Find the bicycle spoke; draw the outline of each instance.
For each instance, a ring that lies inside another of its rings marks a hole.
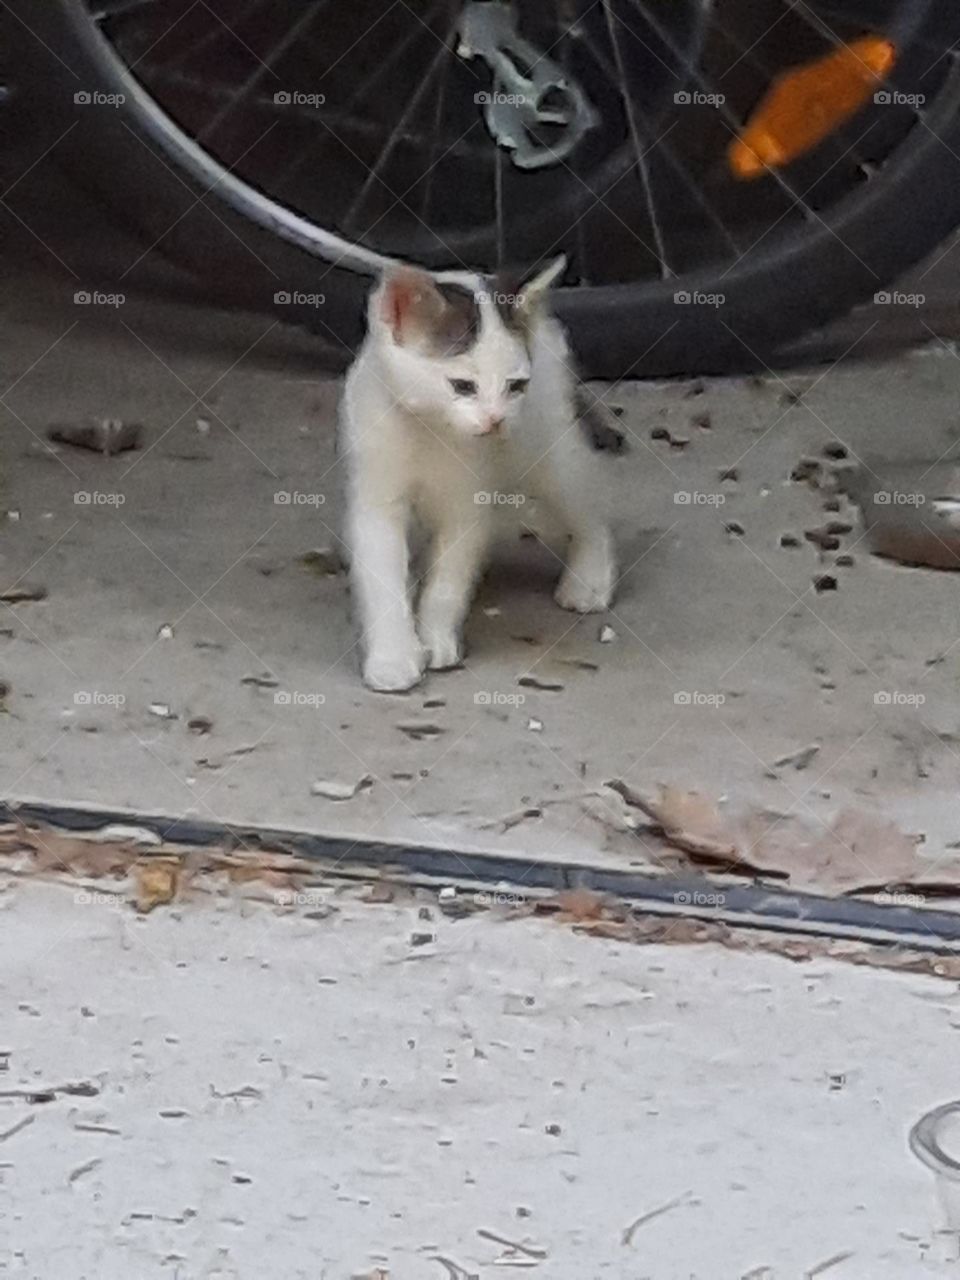
[[[168,60],[163,60],[158,64],[165,69],[173,70],[196,58],[219,41],[234,36],[234,28],[238,29],[260,8],[269,0],[248,0],[248,2],[232,20],[229,28],[215,18],[209,30],[193,45],[177,53]]]
[[[425,222],[429,222],[429,209],[432,196],[434,172],[440,156],[440,142],[441,126],[446,104],[446,95],[452,60],[448,58],[444,64],[444,72],[438,88],[432,133],[429,146],[424,192],[422,197],[420,218]],[[456,21],[455,14],[451,12],[448,4],[448,12],[452,23]]]
[[[651,14],[645,0],[629,0],[642,13],[652,28],[698,87],[705,93],[716,94],[715,87],[694,61],[684,52]],[[768,166],[766,172],[800,210],[807,220],[817,219],[817,215],[805,200],[775,167]],[[716,109],[734,136],[740,136],[745,123],[725,105],[724,95],[720,94]]]
[[[663,156],[675,174],[679,177],[702,211],[720,233],[729,247],[739,255],[743,249],[732,234],[727,225],[709,201],[701,188],[680,159],[668,138],[662,137],[659,143]],[[588,32],[584,32],[583,39],[588,51],[613,84],[614,82],[614,71],[605,55]]]
[[[197,133],[198,140],[205,141],[209,139],[232,111],[252,93],[267,75],[274,74],[273,63],[278,62],[316,18],[329,0],[314,0],[281,39],[269,49],[254,72],[244,80],[221,110]]]
[[[610,7],[611,0],[601,0],[616,63],[620,90],[627,119],[656,246],[661,278],[668,278],[673,273],[667,259],[664,240],[652,192],[649,169],[631,96],[627,87],[624,64],[615,26],[615,18]]]
[[[811,10],[804,0],[780,0],[791,12],[801,19],[806,25],[817,33],[837,51],[849,50],[850,46],[836,33],[830,25]],[[891,83],[890,77],[873,73],[877,85],[884,85],[889,87]],[[919,119],[923,113],[915,106],[910,106],[914,114]]]
[[[380,170],[387,161],[401,138],[402,131],[415,113],[431,85],[442,58],[453,51],[453,41],[456,36],[456,24],[448,32],[443,44],[433,58],[425,75],[387,139],[355,198],[341,221],[344,230],[349,230],[354,224],[357,215],[373,185],[378,179]]]

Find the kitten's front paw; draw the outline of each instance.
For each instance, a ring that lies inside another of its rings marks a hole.
[[[423,634],[423,641],[428,654],[428,667],[432,670],[446,670],[460,666],[462,662],[462,649],[457,635],[453,632]]]
[[[363,667],[363,679],[365,684],[374,691],[385,692],[403,692],[415,686],[422,678],[424,669],[423,656],[417,649],[382,652],[372,652],[367,658]]]
[[[580,613],[590,613],[603,612],[609,608],[613,600],[615,584],[615,570],[611,564],[589,573],[585,571],[576,572],[570,568],[566,569],[562,575],[554,594],[555,601],[562,608]]]

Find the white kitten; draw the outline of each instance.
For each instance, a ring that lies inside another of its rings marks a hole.
[[[577,409],[578,388],[562,326],[549,313],[546,293],[565,265],[562,259],[513,292],[479,276],[451,273],[435,277],[404,266],[388,273],[370,297],[367,338],[347,378],[342,409],[342,441],[348,461],[348,531],[353,591],[363,633],[363,679],[373,690],[404,691],[420,681],[425,668],[442,669],[458,665],[462,655],[461,631],[485,560],[499,495],[528,493],[545,503],[571,538],[567,562],[554,595],[558,605],[581,612],[603,611],[611,603],[616,580],[614,548],[607,526],[599,521],[584,485],[586,469],[597,464]],[[422,520],[433,538],[417,619],[411,596],[408,541],[412,517]]]

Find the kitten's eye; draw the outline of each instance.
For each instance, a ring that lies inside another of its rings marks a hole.
[[[456,395],[466,397],[471,396],[475,396],[477,392],[477,385],[475,381],[469,379],[451,378],[449,382],[452,389]]]
[[[529,379],[525,377],[510,379],[507,383],[507,392],[511,395],[519,395],[525,392],[529,383]]]

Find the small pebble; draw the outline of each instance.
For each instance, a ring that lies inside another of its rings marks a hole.
[[[528,731],[541,732],[543,728],[543,722],[536,718],[529,718],[527,724]]]
[[[173,625],[167,624],[162,624],[158,630],[158,638],[165,639],[172,639],[175,633]]]
[[[734,536],[742,536],[746,533],[743,525],[736,521],[729,521],[724,523],[724,528],[726,532]]]
[[[172,710],[168,704],[158,702],[154,702],[149,705],[149,710],[152,715],[165,719],[176,719],[177,715]]]
[[[617,634],[613,628],[607,624],[601,627],[599,634],[599,643],[611,643],[617,638]]]
[[[848,448],[839,441],[831,441],[822,447],[821,451],[824,457],[834,460],[841,460],[848,457]]]
[[[779,546],[786,548],[796,548],[801,546],[801,541],[799,537],[792,533],[782,533],[779,539]]]
[[[815,590],[818,594],[828,591],[837,591],[837,580],[833,575],[827,574],[821,574],[813,579]]]

